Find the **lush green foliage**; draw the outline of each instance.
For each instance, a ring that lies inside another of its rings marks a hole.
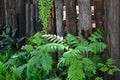
[[[56,80],[54,79],[61,80],[67,79],[70,80],[103,80],[102,76],[98,74],[98,71],[105,72],[106,72],[111,75],[115,72],[120,70],[115,66],[115,61],[111,59],[108,59],[105,63],[105,61],[102,56],[104,49],[108,46],[104,43],[103,42],[103,34],[101,30],[99,29],[91,35],[88,39],[88,40],[84,38],[81,36],[74,36],[70,34],[67,34],[67,36],[65,38],[50,34],[46,35],[44,35],[40,32],[39,32],[32,36],[28,39],[28,44],[22,46],[21,51],[14,53],[16,54],[10,55],[9,56],[10,52],[9,51],[6,53],[9,53],[5,55],[1,55],[0,61],[0,78],[3,80],[34,80],[43,80],[47,79]],[[63,54],[62,56],[59,60],[58,64],[53,60],[51,54],[49,53],[58,52],[63,52]],[[97,36],[99,35],[100,37]],[[59,73],[56,72],[61,72]]]
[[[0,25],[0,33],[1,31],[0,36],[0,52],[5,53],[6,53],[6,51],[10,49],[15,50],[17,50],[19,47],[20,42],[23,41],[24,37],[20,38],[17,38],[16,35],[17,29],[13,29],[13,31],[10,26],[8,26]]]
[[[48,21],[49,18],[51,13],[52,4],[53,0],[38,0],[38,4],[39,14],[39,18],[42,22],[43,26],[43,32],[46,33],[47,33]]]
[[[111,61],[110,63],[109,59],[108,60],[106,63],[107,64],[103,64],[104,62],[99,59],[103,58],[100,56],[101,51],[102,53],[106,47],[107,47],[105,43],[103,43],[103,32],[101,31],[104,31],[99,29],[95,32],[88,38],[89,40],[84,39],[83,37],[75,36],[74,36],[70,34],[67,35],[63,41],[63,38],[57,37],[59,36],[51,35],[46,35],[42,36],[45,37],[49,40],[48,41],[59,44],[63,45],[64,51],[65,51],[63,55],[59,61],[58,65],[61,66],[61,65],[63,66],[67,66],[68,68],[68,79],[73,80],[91,80],[95,79],[98,80],[102,80],[102,78],[100,77],[98,77],[97,72],[99,70],[103,72],[105,72],[105,71],[109,73],[109,74],[113,74],[115,71],[119,71],[119,70],[115,65],[113,62],[112,64],[111,63],[113,60],[110,59]],[[109,67],[104,67],[104,65],[108,65],[109,64],[111,64]],[[57,45],[56,47],[58,47]],[[51,46],[52,48],[52,45]],[[94,54],[91,54],[92,53]],[[97,60],[98,59],[100,60]]]
[[[95,32],[87,39],[81,36],[74,36],[68,33],[66,37],[65,35],[65,38],[50,34],[42,35],[47,32],[48,22],[48,20],[50,16],[52,5],[52,1],[54,0],[38,0],[39,18],[42,22],[43,27],[43,31],[39,32],[32,36],[28,39],[28,43],[26,45],[22,46],[21,50],[18,50],[19,43],[25,38],[22,38],[19,39],[15,37],[17,29],[13,30],[8,26],[0,26],[0,76],[0,80],[103,80],[102,76],[101,75],[100,76],[98,71],[105,72],[106,72],[112,76],[114,72],[119,71],[120,71],[115,65],[115,61],[112,59],[108,59],[106,62],[103,57],[104,53],[103,54],[104,49],[108,46],[104,43],[104,34],[103,30],[99,29]],[[54,52],[62,52],[63,54],[59,60],[60,61],[57,61],[53,60],[51,54]],[[14,54],[11,54],[14,49],[19,51],[14,52]],[[2,54],[5,53],[7,54]]]

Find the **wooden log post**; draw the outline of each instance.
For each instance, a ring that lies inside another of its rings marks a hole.
[[[79,20],[78,25],[79,35],[81,35],[83,31],[85,34],[85,31],[89,30],[91,25],[90,22],[90,15],[91,17],[90,10],[90,0],[78,0],[79,12]]]
[[[66,24],[67,32],[73,34],[73,35],[77,35],[77,19],[76,6],[76,0],[65,0],[66,12]]]
[[[25,25],[25,0],[17,0],[17,11],[18,25],[18,33],[19,37],[21,37],[25,36],[25,30],[26,32],[25,28],[26,30]]]
[[[26,37],[29,37],[30,35],[30,13],[29,15],[30,11],[30,3],[28,2],[25,7],[25,12],[26,10],[25,15],[26,13],[25,18],[26,16],[25,20],[26,18]]]
[[[4,11],[5,15],[4,14],[5,18],[5,25],[8,25],[8,8],[7,4],[8,6],[8,1],[6,0],[4,0],[4,9],[5,13]]]
[[[55,0],[55,9],[56,23],[56,29],[57,35],[62,36],[64,35],[64,31],[63,27],[64,29],[63,24],[63,0]]]
[[[97,28],[102,27],[103,27],[103,10],[104,12],[103,7],[103,0],[95,0],[94,3],[95,10],[95,14],[96,26]]]
[[[4,0],[0,0],[0,24],[4,24],[4,18],[5,20],[4,15],[5,14],[4,11],[5,13],[4,9],[5,11],[4,6]]]
[[[55,23],[56,17],[55,14],[56,12],[55,12],[55,2],[56,0],[53,1],[53,5],[51,10],[51,14],[49,19],[49,23],[48,23],[48,34],[56,34],[56,29],[57,27],[56,27],[56,23]],[[61,17],[61,16],[57,16],[57,17]],[[62,25],[62,22],[61,22],[61,25]],[[60,28],[63,29],[63,28]],[[59,32],[57,31],[57,32]],[[56,6],[57,7],[57,6]],[[61,7],[61,6],[60,6]],[[57,15],[58,15],[58,14]],[[58,21],[57,22],[58,22]],[[57,24],[58,24],[58,23]],[[62,26],[61,26],[62,27]],[[63,30],[62,30],[63,31]]]
[[[108,46],[108,48],[106,54],[107,56],[105,57],[110,58],[114,58],[112,59],[116,60],[116,64],[120,69],[120,0],[104,0],[105,5],[104,3],[105,9],[104,8],[105,12],[105,29],[106,39]],[[120,72],[116,72],[113,76],[105,75],[105,80],[120,80]]]
[[[56,31],[57,35],[61,36],[62,38],[64,36],[64,32],[63,21],[63,0],[55,0],[55,9],[56,23]],[[58,58],[60,58],[62,54],[63,53],[58,52]]]
[[[56,19],[55,19],[56,17],[55,17],[55,5],[53,5],[53,7],[52,7],[52,14],[51,14],[51,28],[53,29],[51,30],[51,34],[56,34],[56,24],[55,24],[55,21]],[[53,1],[53,4],[55,4],[55,1]],[[63,28],[62,29],[63,29]],[[64,31],[64,30],[63,30]],[[63,34],[62,35],[63,35]]]

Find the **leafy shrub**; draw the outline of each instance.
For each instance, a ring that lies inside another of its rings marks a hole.
[[[107,46],[103,41],[103,35],[100,30],[96,30],[98,31],[94,33],[87,40],[81,36],[74,36],[70,34],[67,34],[67,36],[65,38],[50,34],[46,35],[44,35],[39,32],[34,35],[30,38],[29,39],[28,44],[22,46],[22,51],[17,53],[10,58],[5,64],[5,66],[9,67],[9,73],[13,76],[12,79],[19,80],[34,80],[41,80],[52,79],[50,80],[60,79],[65,80],[65,78],[69,80],[103,80],[102,76],[98,75],[98,71],[105,72],[107,72],[112,75],[115,72],[120,70],[115,66],[115,61],[111,59],[109,59],[105,62],[103,58],[102,57],[103,54],[102,54],[104,50]],[[62,57],[59,60],[58,64],[56,65],[55,61],[52,58],[50,53],[53,52],[59,52],[63,52],[63,53]],[[55,71],[59,71],[62,73],[60,74],[59,74]],[[99,35],[100,37],[97,36]],[[65,77],[60,77],[63,76]],[[67,77],[66,75],[67,73]]]
[[[1,31],[0,36],[0,52],[2,53],[6,53],[7,50],[12,49],[14,52],[14,50],[18,50],[20,42],[23,41],[24,37],[20,38],[17,38],[16,35],[17,29],[13,29],[12,31],[12,28],[10,26],[0,25],[0,33]]]

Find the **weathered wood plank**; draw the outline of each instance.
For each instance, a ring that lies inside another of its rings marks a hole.
[[[30,3],[27,3],[25,9],[26,13],[25,11],[26,15],[25,14],[26,18],[26,37],[29,37],[30,36],[29,32],[30,30],[29,31],[30,27],[29,29],[30,25],[30,14],[29,16],[30,8]]]
[[[56,29],[55,18],[56,18],[55,15],[55,5],[53,5],[52,9],[51,21],[51,25],[52,29],[51,27],[52,31],[51,29],[51,34],[56,34]],[[53,4],[56,2],[54,0]]]
[[[76,7],[76,0],[65,0],[66,12],[66,22],[67,32],[73,34],[73,35],[77,35],[77,20]]]
[[[35,10],[34,9],[34,5],[32,3],[30,6],[31,9],[30,14],[30,22],[31,28],[30,35],[33,35],[35,32],[35,28],[34,24],[35,24],[34,20],[35,16],[34,12]]]
[[[96,25],[97,29],[98,27],[102,27],[103,25],[103,3],[102,5],[103,1],[104,0],[95,0],[94,4],[95,10],[95,15]]]
[[[8,6],[8,1],[6,0],[4,0],[4,5],[5,17],[5,25],[8,25],[8,7],[7,4]]]
[[[64,29],[63,24],[63,0],[55,0],[55,8],[56,22],[56,29],[57,35],[62,36],[64,35],[63,29],[64,31],[63,27]]]
[[[56,25],[56,31],[57,35],[62,36],[60,37],[64,36],[64,31],[63,27],[64,29],[63,24],[63,0],[55,0],[55,11]],[[58,53],[58,58],[60,58],[62,54],[59,52]]]
[[[112,59],[116,60],[116,64],[119,68],[120,66],[120,0],[104,0],[105,6],[104,4],[105,8],[105,29],[106,39],[108,46],[107,53],[106,51],[107,58],[114,58]],[[105,80],[120,80],[120,72],[118,72],[114,74],[115,75],[111,77],[109,76],[105,76]]]
[[[0,24],[4,24],[5,15],[4,11],[5,13],[4,9],[5,11],[4,6],[4,0],[0,0],[0,7],[1,5],[0,12]]]
[[[78,0],[79,10],[79,22],[78,23],[79,27],[78,25],[79,35],[83,34],[82,33],[82,30],[84,32],[90,29],[91,24],[90,21],[90,15],[91,17],[90,10],[90,0]]]
[[[25,0],[17,0],[17,7],[18,21],[18,27],[19,25],[18,29],[19,37],[21,37],[25,36],[25,30],[26,32],[25,27]]]

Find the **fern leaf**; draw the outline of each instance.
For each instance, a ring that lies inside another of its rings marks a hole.
[[[74,64],[71,64],[68,70],[68,79],[71,80],[84,80],[85,76],[85,74],[83,70],[83,64],[78,60],[74,60]]]
[[[38,47],[38,49],[40,49],[45,52],[51,52],[64,51],[65,48],[64,45],[55,43],[51,43]]]
[[[33,36],[28,39],[29,43],[38,45],[38,46],[44,43],[45,41],[45,40],[42,36],[41,32],[37,32],[37,33],[33,35]]]
[[[48,54],[44,52],[40,51],[39,52],[39,53],[30,59],[28,63],[28,68],[27,66],[28,70],[29,70],[31,66],[38,67],[36,68],[41,69],[44,68],[42,69],[48,73],[52,68],[52,62],[53,64],[52,57]],[[41,67],[41,65],[42,65],[42,66]]]
[[[62,37],[55,35],[49,34],[45,34],[47,35],[43,35],[41,36],[45,38],[50,42],[62,44],[65,43],[63,41],[63,37]]]
[[[22,46],[22,50],[26,50],[27,52],[31,52],[33,50],[33,46],[31,45],[24,45],[26,46]]]
[[[90,43],[89,46],[90,51],[94,53],[95,54],[99,52],[105,51],[104,50],[107,46],[105,43],[101,42],[93,42],[95,43]]]
[[[52,69],[52,65],[53,63],[52,58],[49,54],[45,53],[41,58],[40,61],[41,59],[40,63],[41,62],[43,68],[47,73]]]
[[[96,74],[96,66],[93,61],[92,61],[88,58],[84,58],[83,57],[82,62],[84,66],[84,70],[87,72],[89,72],[93,74]]]
[[[22,76],[23,71],[27,66],[27,64],[23,64],[25,65],[20,66],[16,68],[17,67],[12,67],[13,72],[16,77],[21,78]]]
[[[79,53],[87,53],[91,50],[90,49],[88,46],[80,45],[76,47],[75,50],[79,50]]]
[[[113,75],[114,72],[119,71],[120,71],[119,67],[118,69],[116,65],[115,67],[115,60],[114,60],[110,58],[110,59],[107,60],[105,64],[101,63],[98,63],[98,64],[100,71],[104,72],[108,72],[108,74]]]
[[[75,47],[80,45],[84,45],[84,46],[88,45],[88,41],[86,40],[81,36],[80,37],[71,35],[72,34],[67,34],[67,36],[65,38],[65,43],[68,45],[72,47]]]
[[[104,32],[103,28],[98,28],[100,29],[96,29],[98,30],[94,32],[88,39],[92,42],[103,41],[104,37]]]

